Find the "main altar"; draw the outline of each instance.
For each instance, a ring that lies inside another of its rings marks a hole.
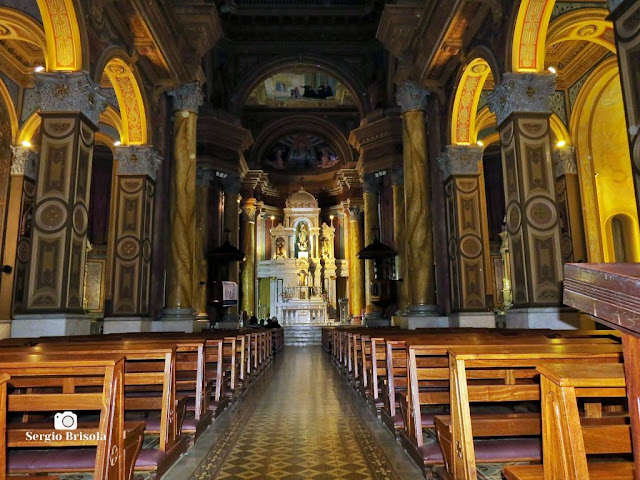
[[[335,229],[325,223],[320,224],[320,209],[316,198],[302,188],[287,199],[283,222],[270,230],[271,246],[270,259],[258,263],[258,278],[270,278],[270,316],[276,316],[282,325],[310,324],[327,324],[336,313],[336,264],[334,250]]]

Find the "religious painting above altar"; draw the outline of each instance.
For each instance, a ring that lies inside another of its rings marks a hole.
[[[262,163],[267,169],[297,171],[295,172],[313,173],[313,171],[323,171],[340,165],[341,159],[332,146],[328,144],[326,140],[317,135],[304,133],[299,133],[285,136],[277,140],[267,151]]]

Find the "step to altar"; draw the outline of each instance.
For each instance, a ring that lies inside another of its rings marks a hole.
[[[322,328],[324,325],[320,324],[318,325],[297,325],[283,326],[284,330],[285,346],[306,346],[321,345],[322,341]]]

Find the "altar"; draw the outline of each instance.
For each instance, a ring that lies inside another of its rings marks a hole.
[[[337,312],[336,285],[336,264],[334,252],[335,229],[325,223],[320,224],[320,208],[315,197],[302,188],[287,199],[284,211],[284,221],[276,227],[270,229],[271,245],[270,259],[258,263],[258,278],[269,278],[270,301],[269,316],[276,316],[282,325],[326,324],[330,322],[330,312]]]

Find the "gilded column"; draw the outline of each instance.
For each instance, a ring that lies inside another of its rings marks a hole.
[[[83,313],[83,295],[87,237],[89,196],[94,138],[100,114],[106,107],[106,99],[86,71],[69,73],[37,73],[34,88],[39,98],[41,120],[41,146],[33,218],[32,244],[28,273],[25,315],[16,318],[12,325],[12,336],[57,335],[88,334],[90,329],[90,318]]]
[[[38,155],[29,148],[21,146],[11,146],[12,158],[10,167],[8,215],[6,221],[4,231],[4,249],[2,253],[1,265],[11,267],[11,271],[3,272],[0,284],[0,338],[4,338],[10,335],[10,321],[12,313],[24,311],[24,307],[27,271],[31,248],[31,235],[32,218],[35,195],[35,182],[37,171]]]
[[[483,198],[481,193],[479,165],[483,155],[483,148],[475,146],[448,146],[439,161],[444,181],[446,222],[447,226],[452,309],[456,311],[481,311],[487,309],[485,277],[485,260],[482,209]]]
[[[640,35],[640,2],[632,0],[609,0],[610,18],[614,24],[616,43],[616,48],[627,123],[633,175],[636,192],[636,203],[640,212],[640,66],[638,62]]]
[[[393,210],[393,240],[394,248],[398,254],[396,258],[396,277],[400,280],[398,283],[398,303],[399,311],[404,311],[408,304],[408,279],[406,275],[406,270],[405,247],[406,245],[404,232],[405,228],[405,211],[404,188],[404,177],[402,168],[398,167],[394,167],[391,171]]]
[[[425,117],[428,91],[411,82],[405,82],[397,89],[397,103],[401,107],[403,120],[403,158],[405,201],[405,230],[406,245],[405,249],[408,296],[409,307],[406,311],[407,315],[426,315],[434,313],[436,300],[435,291],[434,258],[431,204],[430,175],[427,160]]]
[[[353,324],[362,324],[362,313],[364,306],[364,274],[363,265],[364,261],[357,258],[357,254],[363,249],[361,233],[360,220],[363,211],[362,207],[352,205],[348,207],[349,221],[349,296],[350,312]]]
[[[209,193],[213,177],[213,173],[211,169],[207,168],[198,167],[196,174],[196,227],[195,260],[193,284],[194,292],[194,306],[199,320],[208,322],[207,305],[207,288],[208,266],[207,250],[209,225],[208,226],[209,206]]]
[[[257,314],[255,307],[255,281],[256,271],[255,267],[256,217],[257,211],[255,198],[249,198],[242,204],[243,232],[243,251],[245,255],[245,259],[243,263],[241,275],[241,310],[246,311],[249,316]]]
[[[147,331],[150,327],[149,308],[151,273],[151,253],[153,249],[154,199],[156,174],[162,161],[157,152],[150,146],[121,146],[116,148],[114,157],[117,163],[117,172],[115,188],[114,240],[110,246],[111,274],[111,308],[105,321],[104,333],[114,333],[126,331]]]
[[[194,316],[193,301],[193,277],[195,253],[195,236],[196,232],[195,215],[196,159],[196,129],[198,108],[203,104],[203,95],[198,84],[192,83],[184,85],[168,93],[174,98],[173,107],[174,111],[173,126],[173,162],[170,181],[170,207],[169,211],[170,225],[169,252],[167,262],[166,303],[163,319],[180,323],[175,327],[192,331]],[[167,328],[173,327],[167,323]]]
[[[364,246],[368,245],[375,240],[375,236],[379,236],[380,232],[379,219],[379,202],[380,180],[373,174],[366,174],[362,177],[364,205]],[[380,308],[372,304],[371,299],[371,294],[370,283],[374,275],[374,264],[373,260],[365,260],[365,279],[364,277],[365,293],[366,316],[380,317]]]
[[[555,75],[505,73],[503,81],[488,98],[489,108],[496,114],[501,139],[506,205],[506,223],[509,239],[514,302],[515,306],[556,306],[562,303],[562,263],[560,221],[555,199],[554,175],[551,151],[550,98],[555,89]]]
[[[563,263],[587,262],[587,254],[582,213],[582,208],[575,150],[574,146],[567,146],[554,149],[553,153],[556,201],[560,218],[561,248]]]
[[[239,210],[241,179],[236,175],[231,175],[221,180],[224,190],[223,223],[224,229],[229,231],[229,241],[234,246],[239,247],[239,233],[240,229],[239,224],[240,208]],[[231,262],[228,266],[228,272],[223,276],[224,280],[230,281],[239,285],[239,262]],[[230,315],[238,315],[238,306],[230,307]]]

